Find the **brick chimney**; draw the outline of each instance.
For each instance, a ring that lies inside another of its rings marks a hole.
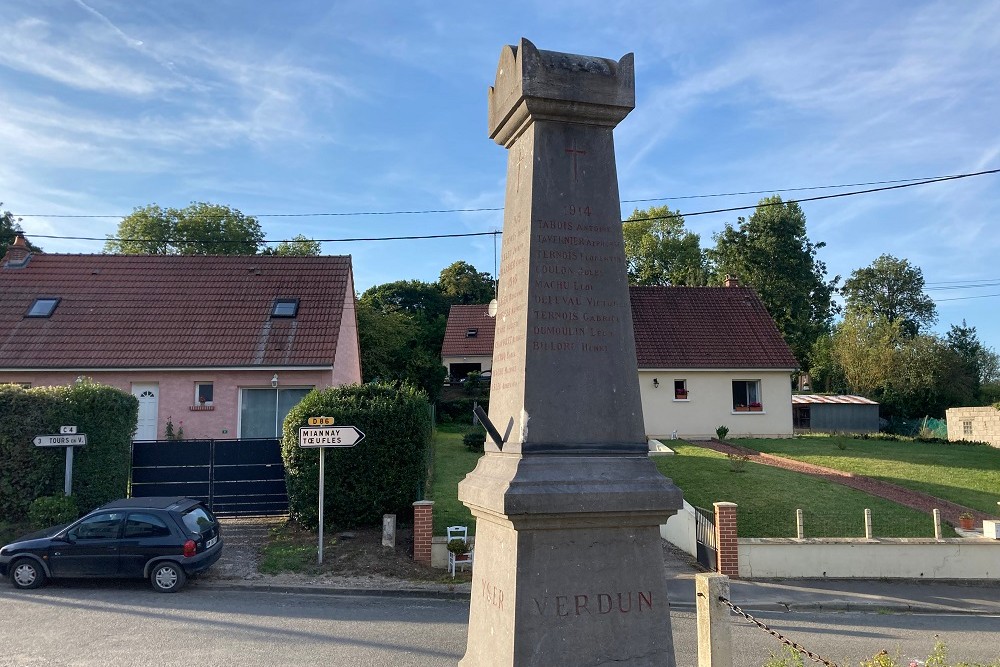
[[[21,268],[27,264],[30,258],[31,253],[23,233],[18,233],[13,242],[8,248],[6,253],[0,261],[0,265],[4,268]]]
[[[736,276],[727,273],[724,283],[724,287],[740,287],[739,282]]]

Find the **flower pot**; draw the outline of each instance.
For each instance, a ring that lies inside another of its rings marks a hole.
[[[975,519],[972,517],[959,517],[959,528],[966,530],[973,530],[975,526]]]
[[[733,411],[740,412],[746,412],[750,409],[746,406],[736,406]]]

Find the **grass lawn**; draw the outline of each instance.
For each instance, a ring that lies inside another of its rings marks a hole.
[[[475,520],[468,509],[458,499],[458,483],[470,472],[474,469],[481,453],[467,451],[462,438],[468,427],[464,425],[439,425],[435,432],[433,445],[434,450],[433,476],[429,500],[434,500],[434,535],[445,535],[447,526],[458,525],[468,525],[470,535],[475,534]]]
[[[876,537],[933,537],[933,526],[931,517],[889,501],[823,480],[794,472],[748,462],[744,464],[742,472],[734,472],[730,460],[724,455],[710,450],[680,442],[673,442],[677,455],[655,458],[658,469],[682,489],[686,501],[698,507],[712,509],[713,502],[728,501],[738,504],[739,533],[741,537],[796,537],[796,509],[803,509],[806,537],[864,537],[864,510],[869,507],[873,514],[873,531]],[[955,536],[954,530],[943,524],[944,536]]]
[[[728,501],[739,504],[740,535],[748,537],[795,537],[795,509],[803,508],[806,535],[814,537],[855,537],[864,535],[864,508],[872,509],[875,536],[892,537],[933,536],[933,525],[930,517],[888,501],[805,475],[747,462],[744,472],[732,473],[730,462],[724,455],[677,441],[677,456],[656,458],[657,467],[681,488],[688,503],[711,510],[713,502]],[[430,499],[434,500],[434,535],[443,535],[448,525],[468,525],[473,533],[476,524],[469,511],[457,498],[457,485],[475,466],[481,454],[467,451],[461,439],[466,427],[448,425],[437,428],[434,441],[434,468]],[[943,525],[945,537],[956,535],[949,526]]]
[[[890,441],[857,439],[847,436],[802,436],[788,439],[747,439],[734,441],[753,449],[857,474],[861,474],[923,492],[995,515],[1000,514],[1000,449],[982,445],[929,443],[914,441]]]

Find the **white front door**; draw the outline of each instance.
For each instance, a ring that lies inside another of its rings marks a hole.
[[[139,402],[137,429],[133,440],[156,440],[158,435],[158,383],[132,383],[132,392]]]

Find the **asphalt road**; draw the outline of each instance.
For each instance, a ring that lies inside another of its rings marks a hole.
[[[144,665],[192,667],[345,665],[350,666],[454,666],[465,651],[468,602],[377,597],[351,597],[249,592],[191,587],[175,595],[156,594],[144,582],[56,584],[30,593],[15,591],[8,583],[0,583],[0,666],[110,667]],[[926,658],[939,634],[950,647],[949,659],[988,662],[1000,659],[1000,617],[830,613],[761,613],[758,617],[808,648],[841,665],[854,665],[882,649],[906,658]],[[760,667],[770,653],[782,650],[777,641],[755,627],[734,619],[733,633],[737,667]],[[672,618],[678,666],[696,665],[695,617],[691,611],[674,611]]]

